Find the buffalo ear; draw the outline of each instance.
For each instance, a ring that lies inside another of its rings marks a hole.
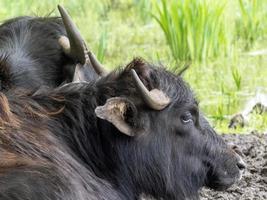
[[[78,63],[77,65],[76,63],[74,74],[72,80],[72,82],[89,82],[93,80],[97,80],[98,79],[98,75],[94,72],[94,68],[93,70],[90,66],[89,67],[87,63],[83,65],[82,65]]]
[[[100,118],[108,121],[114,125],[119,131],[129,136],[134,136],[136,131],[134,127],[133,122],[137,115],[137,110],[134,104],[130,101],[125,98],[121,97],[115,97],[108,99],[105,104],[105,105],[101,106],[98,106],[95,110],[96,116]]]

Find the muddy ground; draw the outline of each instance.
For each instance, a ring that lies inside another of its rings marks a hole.
[[[212,191],[204,188],[201,192],[201,200],[214,200],[212,199],[221,200],[267,200],[267,134],[251,133],[253,134],[240,135],[228,134],[223,136],[228,143],[233,143],[236,145],[238,145],[244,155],[244,159],[247,165],[247,168],[241,181],[237,184],[233,186],[226,191],[220,192]]]

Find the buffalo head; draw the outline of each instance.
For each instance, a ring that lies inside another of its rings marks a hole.
[[[97,82],[99,106],[94,110],[99,119],[98,126],[103,135],[113,142],[107,154],[116,155],[115,163],[117,176],[123,190],[128,191],[132,187],[136,193],[145,193],[150,194],[157,198],[176,199],[198,199],[198,191],[201,187],[206,186],[218,190],[223,190],[240,180],[245,165],[238,153],[224,142],[207,121],[199,109],[198,103],[193,93],[187,84],[181,78],[159,67],[153,66],[140,59],[136,59],[123,70],[111,73]]]

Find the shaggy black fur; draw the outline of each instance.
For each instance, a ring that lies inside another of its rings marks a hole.
[[[197,102],[191,90],[180,77],[170,73],[161,68],[153,66],[139,59],[135,59],[124,69],[115,71],[95,82],[69,84],[52,91],[43,91],[39,93],[22,95],[10,91],[5,94],[1,94],[0,133],[0,150],[4,156],[0,159],[4,164],[0,165],[0,193],[6,200],[17,199],[23,200],[30,199],[115,199],[136,200],[143,193],[168,200],[198,199],[198,190],[205,185],[217,189],[226,189],[240,178],[240,170],[237,164],[240,159],[238,155],[226,145],[224,141],[215,132],[199,111]],[[136,112],[128,111],[125,115],[125,121],[137,130],[142,130],[132,137],[126,135],[120,132],[109,122],[97,118],[94,111],[97,106],[102,105],[111,97],[125,97],[135,108]],[[156,111],[147,107],[137,90],[129,70],[134,68],[148,89],[157,88],[165,92],[172,100],[171,104],[162,111]]]
[[[68,58],[63,52],[58,42],[59,37],[66,34],[65,29],[60,18],[19,17],[7,21],[0,26],[0,90],[6,90],[11,88],[18,87],[29,89],[36,89],[42,86],[54,87],[59,86],[62,82],[71,80],[73,75],[74,67],[73,61]]]

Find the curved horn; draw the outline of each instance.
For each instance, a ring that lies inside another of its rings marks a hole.
[[[90,50],[89,52],[85,42],[81,35],[76,26],[72,21],[71,18],[67,12],[62,6],[58,5],[58,9],[62,18],[68,37],[64,36],[59,37],[59,43],[62,47],[64,52],[68,55],[73,59],[76,60],[83,65],[87,63],[88,64],[93,67],[97,74],[101,76],[105,75],[108,73],[93,54]]]
[[[105,69],[101,64],[96,57],[93,52],[89,51],[88,53],[91,63],[93,66],[97,74],[101,75],[99,76],[104,76],[108,74],[108,71],[106,70]]]
[[[88,60],[87,51],[88,51],[85,43],[75,24],[72,21],[69,15],[65,9],[59,5],[58,4],[58,9],[62,18],[68,37],[69,38],[70,48],[67,52],[69,51],[69,55],[74,59],[77,59],[81,64],[85,64],[86,60],[87,58]],[[62,46],[63,48],[65,47],[63,46]],[[66,50],[67,49],[63,50],[66,51]]]
[[[141,95],[146,103],[149,107],[155,110],[161,110],[165,108],[170,102],[170,98],[165,95],[161,90],[155,89],[148,91],[148,90],[142,82],[134,69],[131,69],[131,73],[133,77],[139,92],[141,93]]]

